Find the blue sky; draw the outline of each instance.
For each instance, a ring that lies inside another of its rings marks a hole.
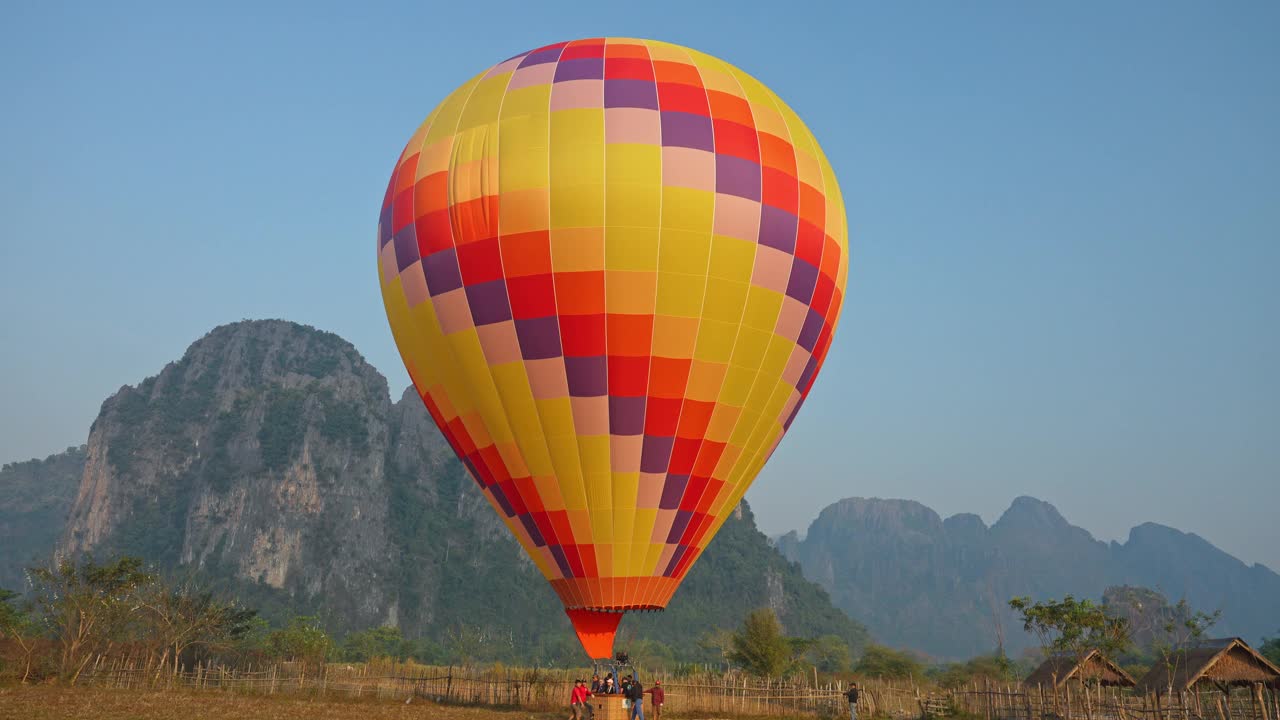
[[[918,499],[945,514],[972,510],[992,522],[1017,494],[1041,496],[1098,537],[1123,539],[1130,526],[1149,519],[1193,531],[1246,560],[1280,568],[1280,281],[1280,4],[1270,2],[888,3],[654,3],[269,3],[9,3],[0,27],[0,342],[0,461],[27,459],[81,443],[104,397],[159,370],[214,325],[246,318],[283,317],[333,331],[351,340],[399,391],[406,383],[377,294],[373,237],[385,181],[406,138],[441,97],[476,71],[526,49],[562,39],[609,34],[667,39],[720,56],[762,79],[794,107],[821,140],[841,182],[850,215],[852,261],[845,312],[826,369],[789,435],[749,495],[767,532],[804,527],[826,503],[851,495]]]

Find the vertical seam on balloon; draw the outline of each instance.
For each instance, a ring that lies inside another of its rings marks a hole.
[[[702,313],[705,307],[707,289],[709,285],[709,275],[711,252],[711,247],[714,243],[714,228],[716,208],[716,193],[713,186],[712,192],[711,237],[708,248],[707,268],[704,272],[704,284],[698,316],[694,319],[697,323],[694,336],[694,346],[690,353],[690,371],[686,375],[685,385],[680,398],[680,406],[677,411],[672,438],[672,448],[669,452],[665,467],[662,472],[664,485],[670,478],[671,460],[678,435],[679,422],[683,414],[696,353],[697,342],[702,326]],[[699,75],[699,83],[704,94],[708,110],[707,121],[712,125],[712,141],[711,160],[714,166],[715,157],[714,142],[714,118],[710,108],[709,96],[698,64],[686,48],[677,48],[684,54],[690,65]],[[655,315],[658,288],[657,284],[661,278],[661,239],[665,230],[661,224],[660,213],[659,232],[659,255],[655,273]],[[661,566],[661,552],[653,568],[649,572],[651,576],[657,573],[660,578],[665,572]],[[679,513],[679,499],[671,512]],[[657,512],[661,512],[661,497],[659,497]],[[661,544],[665,547],[670,544],[664,539]],[[661,180],[661,187],[665,190],[665,180]],[[655,93],[656,91],[656,68],[655,70]],[[661,105],[659,101],[659,113],[661,113]],[[657,604],[656,596],[653,604]],[[675,49],[679,46],[669,46]]]
[[[419,388],[417,384],[424,371],[420,370],[415,370],[417,366],[412,357],[408,352],[400,348],[400,344],[397,340],[397,349],[409,371],[411,382],[421,402],[425,402],[425,396],[429,394],[429,389]],[[422,151],[426,146],[426,139],[439,113],[434,110],[423,123],[421,138],[418,148],[419,164],[422,159]],[[408,333],[417,340],[416,344],[420,347],[427,347],[426,343],[422,333],[415,322],[406,322],[406,328],[399,331]],[[392,317],[390,308],[385,306],[386,287],[389,283],[381,282],[384,276],[379,266],[379,277],[380,285],[383,289],[384,299],[384,311],[387,315],[394,339],[397,332],[396,325],[391,323]],[[416,203],[417,197],[416,188],[417,178],[415,177],[414,186],[415,190],[410,199],[412,220],[415,226],[415,243],[417,243],[416,223],[417,219],[417,212]],[[403,161],[408,150],[408,146],[402,152],[393,172],[392,183],[396,182]],[[404,291],[402,278],[399,295],[404,302],[404,306],[407,314],[413,310]],[[420,266],[422,261],[420,250],[418,262]],[[379,253],[379,265],[382,263],[381,253]],[[422,302],[431,302],[429,297]],[[443,437],[443,428],[438,428]],[[397,279],[403,275],[398,272]],[[392,201],[394,209],[394,196]],[[433,416],[433,424],[436,422]]]
[[[437,112],[433,111],[424,123],[425,127],[422,132],[421,141],[418,148],[419,162],[421,162],[422,156],[422,151],[426,145],[426,139],[435,120],[439,116]],[[411,213],[415,227],[415,243],[417,243],[416,223],[417,217],[417,211],[416,204],[417,196],[416,189],[417,179],[415,178],[414,186],[415,190],[410,199],[412,209]],[[408,151],[408,146],[402,152],[393,172],[392,184],[396,182],[403,161]],[[419,340],[419,345],[425,345],[422,336],[415,323],[409,323],[410,332]],[[409,303],[408,298],[404,293],[402,280],[400,295],[404,298],[406,308],[410,310],[412,309]],[[413,364],[403,351],[401,353],[402,359],[406,360],[406,365]],[[378,254],[379,265],[382,265],[381,253]],[[420,398],[423,391],[417,388],[415,381],[414,386],[419,392]],[[421,266],[422,259],[420,250],[418,262]],[[401,273],[397,270],[397,278],[403,277]],[[390,313],[387,309],[388,318],[390,321]],[[392,208],[394,208],[394,196],[392,202]],[[430,302],[430,297],[423,302]],[[382,275],[380,271],[380,286]],[[397,266],[399,262],[399,258],[397,256]],[[425,270],[424,272],[424,284],[425,282]],[[411,383],[413,378],[411,373]]]
[[[609,348],[608,344],[607,265],[603,258],[607,250],[607,195],[606,191],[607,177],[607,111],[605,98],[606,94],[608,55],[607,50],[609,38],[605,37],[602,44],[600,113],[602,136],[602,180],[601,193],[602,207],[600,231],[602,259],[601,279],[604,298],[603,329],[604,345],[603,352],[605,380],[605,393],[604,398],[605,410],[608,414],[609,393]],[[609,565],[611,572],[610,578],[616,577],[616,570],[613,566],[613,546],[616,542],[613,531],[612,513],[614,509],[613,494],[612,459],[611,445],[613,434],[611,419],[606,414],[607,439],[605,446],[608,459],[609,471],[608,482],[604,484],[608,491],[609,533],[610,540],[608,544],[610,554]],[[601,588],[603,604],[608,606],[610,598],[603,598],[603,583]],[[594,513],[591,514],[594,536]],[[588,483],[584,471],[584,484]]]
[[[750,459],[740,459],[731,470],[731,473],[735,473],[741,468],[742,473],[748,472],[763,453],[765,452],[763,443],[760,443],[760,447],[758,447]],[[799,130],[801,134],[813,149],[814,153],[814,160],[824,161],[817,146],[817,142],[808,128],[804,127],[802,121]],[[727,497],[724,501],[724,506],[730,505],[730,503],[740,501],[742,497],[746,495],[747,488],[743,487],[740,492],[736,487],[733,496]],[[826,178],[823,177],[819,167],[818,179],[822,186],[824,208],[826,208],[827,190]],[[751,436],[755,436],[759,431],[760,424],[768,420],[762,415],[751,430]],[[791,129],[790,123],[787,123],[785,115],[783,115],[783,123],[787,124],[787,132],[790,133]],[[773,395],[776,395],[778,389],[774,387],[774,391],[768,399],[772,401]],[[814,369],[814,375],[817,375],[819,367],[815,364]],[[826,237],[824,237],[823,247],[823,251],[826,251]],[[798,123],[799,121],[799,115],[795,115],[794,110],[791,114],[795,116]],[[826,221],[824,224],[823,234],[826,236]],[[799,174],[799,163],[797,163],[797,174]],[[782,434],[786,434],[786,429],[782,428]],[[810,296],[810,303],[814,300]],[[817,351],[817,346],[814,346],[814,350]],[[795,344],[799,346],[799,341]],[[769,426],[765,424],[765,429]],[[816,351],[813,356],[817,355]],[[779,439],[781,443],[781,435]],[[799,176],[796,180],[799,181]],[[799,222],[796,226],[799,227]]]
[[[430,123],[427,129],[423,134],[419,155],[419,162],[422,162],[421,151],[427,147],[427,141],[430,131],[435,127],[435,122],[439,119],[440,109],[450,99],[446,97],[445,101],[440,104],[432,113],[430,117]],[[409,322],[410,331],[419,339],[419,344],[424,347],[431,347],[424,334],[415,322]],[[435,311],[433,298],[429,294],[424,302],[433,304],[433,319],[440,330],[440,335],[444,339],[444,333],[438,315]],[[443,378],[439,382],[442,393],[452,406],[456,409],[458,404],[450,397],[449,388],[445,386]],[[415,218],[415,225],[417,218],[417,192],[413,196],[413,214]],[[486,497],[491,506],[500,511],[499,507],[492,498]],[[481,478],[473,477],[474,481],[478,484],[482,484]],[[455,360],[454,364],[456,368],[456,359],[450,353],[450,358]],[[441,434],[444,435],[444,428],[440,428]],[[420,254],[419,262],[424,261]],[[406,297],[406,307],[408,307],[408,298]],[[425,266],[423,270],[425,284]],[[417,239],[415,226],[415,241]],[[466,470],[465,463],[462,468]],[[456,417],[461,417],[460,412]],[[487,495],[482,491],[482,495]]]
[[[450,142],[450,160],[447,178],[452,181],[452,169],[458,146],[458,131],[467,106],[473,96],[476,89],[483,80],[484,75],[488,73],[488,69],[477,77],[459,111]],[[495,509],[499,510],[500,515],[514,537],[519,538],[519,533],[514,526],[521,521],[514,514],[509,518],[497,502],[492,490],[484,487],[481,481],[481,492]],[[473,397],[478,397],[479,393],[475,392],[475,388],[462,369],[462,365],[446,335],[444,335],[442,326],[442,335],[445,339],[444,345],[458,372],[457,373],[465,388],[470,390]],[[454,225],[453,210],[455,194],[453,188],[453,182],[446,182],[447,209],[449,216],[450,240],[456,256],[457,250],[457,239]],[[494,433],[488,427],[482,415],[481,422],[485,425],[492,442]],[[487,466],[487,461],[477,455],[477,462]],[[477,328],[472,317],[473,331]],[[465,283],[463,283],[462,291],[465,297]],[[534,544],[532,552],[536,554],[537,548]],[[535,567],[540,565],[534,557]],[[475,407],[475,412],[479,415],[479,409]],[[461,268],[459,263],[459,276],[461,276]],[[470,313],[470,305],[468,301],[468,310]],[[479,342],[477,330],[477,343]]]
[[[546,113],[547,141],[546,145],[547,175],[546,193],[547,197],[547,218],[546,237],[547,249],[549,260],[553,256],[550,219],[551,211],[551,145],[550,141],[551,133],[551,99],[554,92],[555,80],[553,71],[551,80],[547,85],[547,108]],[[565,493],[556,467],[555,456],[552,450],[547,427],[543,425],[541,412],[538,407],[536,398],[533,398],[533,407],[549,462],[555,478],[555,489],[565,507],[563,511],[568,522],[568,512],[567,503],[564,503]],[[559,329],[559,313],[555,287],[554,261],[552,260],[548,278],[551,283],[551,290],[553,305],[553,313],[551,317],[557,322],[557,338],[558,351],[555,361],[559,363],[561,372],[565,374],[567,384],[567,370],[564,357],[563,343]],[[583,600],[577,592],[573,583],[564,583],[570,595],[574,597],[577,604],[583,604]],[[565,544],[558,535],[553,523],[549,518],[548,523],[552,529],[562,553],[565,553]],[[571,427],[575,445],[577,445],[576,434],[570,401],[570,410],[568,419]],[[577,546],[577,540],[571,521],[569,526],[571,546]],[[528,379],[528,361],[524,359],[522,352],[521,361]],[[565,578],[573,578],[571,565],[571,571]],[[501,104],[499,114],[499,125],[501,122]],[[555,62],[558,69],[560,57]],[[499,256],[500,265],[502,262],[500,251]],[[502,273],[505,279],[505,265]],[[501,219],[499,215],[499,227],[501,227]],[[499,185],[501,182],[501,175],[499,175]],[[502,102],[505,103],[505,92]],[[583,492],[585,498],[585,486]]]
[[[672,448],[668,455],[663,475],[664,490],[666,482],[670,479],[671,459],[674,453],[680,421],[683,416],[693,364],[696,354],[697,341],[702,327],[702,313],[705,308],[707,289],[709,285],[709,273],[711,257],[711,247],[714,242],[714,228],[716,205],[716,195],[714,187],[712,191],[711,236],[708,246],[707,266],[704,270],[704,283],[698,315],[695,319],[698,325],[694,335],[694,346],[690,354],[690,370],[686,377],[684,389],[681,396],[672,437]],[[712,126],[712,164],[715,158],[714,143],[714,118],[711,112],[705,82],[702,78],[701,71],[696,61],[685,48],[681,48],[690,64],[699,75],[699,82],[704,93],[708,110],[707,120]],[[659,255],[656,276],[656,283],[661,277],[661,257],[660,252],[661,238],[665,231],[661,224],[660,215],[659,236]],[[650,575],[666,572],[661,566],[661,554]],[[656,312],[657,285],[655,285],[655,316]],[[672,512],[679,513],[679,501]],[[661,512],[661,496],[656,512]],[[662,545],[670,545],[664,538]],[[656,68],[655,70],[655,93],[656,91]],[[659,101],[659,113],[661,113],[661,105]],[[661,186],[665,190],[665,180]]]
[[[631,568],[637,564],[633,556],[637,549],[635,523],[639,514],[639,497],[645,433],[644,427],[647,417],[648,394],[653,374],[654,359],[653,342],[657,312],[656,304],[657,296],[657,269],[654,273],[655,286],[650,314],[650,344],[644,392],[642,393],[641,420],[639,436],[640,456],[636,470],[637,483],[634,497],[635,511],[633,515],[631,537],[627,539],[631,547],[629,554],[630,563],[624,581],[624,597],[630,597],[629,588],[632,584],[639,585],[640,574],[631,572]],[[658,204],[656,262],[660,262],[662,237],[663,191],[663,166],[661,132],[661,104],[659,100],[658,117],[659,128],[658,157],[659,162],[658,185]],[[658,101],[656,70],[651,49],[647,41],[642,39],[638,41],[643,46],[650,63],[650,71],[653,78],[654,101]],[[645,543],[645,555],[650,543]],[[653,531],[650,527],[650,538]]]
[[[556,274],[554,255],[553,229],[551,220],[553,183],[552,174],[552,162],[553,154],[551,144],[553,110],[551,106],[555,90],[554,73],[547,95],[547,141],[546,145],[547,159],[546,207],[547,211],[547,223],[546,232],[548,255],[551,261],[550,277],[552,288],[553,313],[557,326],[557,340],[560,349],[557,358],[567,382],[567,365],[560,325],[560,316],[555,278]],[[590,504],[582,465],[581,452],[575,420],[572,409],[572,392],[567,391],[566,399],[569,404],[568,420],[574,445],[574,455],[577,459],[579,480],[588,518],[590,518]],[[555,472],[554,453],[551,452],[547,428],[542,425],[542,414],[538,411],[538,420],[548,447],[548,452],[552,459],[552,467]],[[588,604],[579,595],[572,583],[567,583],[565,587],[570,587],[570,594],[578,597],[578,602],[584,606]],[[564,490],[557,471],[557,485],[563,498]],[[589,541],[594,545],[594,536]],[[584,577],[586,569],[584,565]]]
[[[553,184],[552,171],[552,122],[553,114],[552,103],[555,90],[554,74],[547,98],[547,182],[546,186],[547,204],[547,232],[548,253],[551,260],[551,274],[554,315],[557,325],[557,336],[560,347],[558,358],[567,383],[567,359],[564,352],[563,337],[560,327],[560,313],[558,305],[558,293],[555,280],[556,274],[554,244],[552,237],[554,232],[551,221]],[[587,525],[592,534],[591,538],[586,538],[593,547],[595,543],[594,530],[591,523],[591,510],[577,429],[572,407],[573,401],[573,393],[567,390],[566,400],[569,404],[568,420],[571,431],[569,435],[574,443],[574,455],[577,459],[579,481],[587,515]],[[578,598],[579,604],[585,607],[591,604],[589,598],[583,598],[575,583],[566,583],[569,593]],[[542,416],[539,412],[539,425],[542,426]],[[547,436],[547,428],[543,427],[544,438]],[[584,578],[587,573],[584,565]],[[553,454],[553,470],[555,468]],[[560,484],[558,476],[556,484]],[[564,488],[561,486],[562,497]],[[603,69],[603,56],[601,62]]]
[[[839,216],[845,247],[840,248],[838,239],[833,236],[836,241],[837,249],[841,251],[841,257],[833,279],[834,289],[841,293],[840,302],[832,319],[828,351],[834,343],[835,336],[844,308],[843,300],[847,286],[847,276],[851,263],[851,250],[847,214],[842,194],[839,188],[834,169],[818,142],[816,136],[812,136],[812,141],[820,163],[820,168],[824,166],[830,173],[833,184],[833,192],[839,202]],[[810,389],[825,362],[826,355],[816,364],[813,378],[810,382]],[[840,287],[841,267],[843,267],[846,287]]]
[[[718,192],[713,187],[712,223],[706,265],[704,272],[704,286],[697,320],[698,324],[694,339],[694,346],[690,362],[690,373],[686,380],[685,387],[673,434],[672,456],[668,457],[667,475],[670,476],[671,459],[674,455],[675,444],[679,437],[679,429],[688,397],[689,383],[692,378],[693,364],[696,360],[698,343],[705,320],[704,316],[710,277],[711,261],[715,240],[715,224]],[[715,148],[715,114],[711,107],[709,92],[699,64],[690,51],[686,50],[690,63],[698,74],[707,104],[708,120],[712,129],[712,148],[711,152],[713,165],[717,154]],[[677,514],[692,481],[693,467],[697,462],[695,453],[694,464],[690,466],[688,478],[674,509]],[[655,568],[655,572],[659,572],[665,577],[669,569],[673,568],[672,557],[662,569]],[[719,176],[717,167],[715,176],[718,183]],[[679,547],[678,539],[674,546]],[[666,545],[673,544],[667,541]],[[713,414],[715,406],[713,401]],[[705,430],[703,436],[705,440]]]
[[[741,500],[751,483],[739,479],[730,489],[724,500],[716,509],[716,517],[728,509],[730,505]],[[756,79],[757,84],[760,84],[762,89],[766,90],[766,95],[782,120],[788,134],[788,142],[792,147],[793,159],[798,149],[795,140],[796,136],[778,105],[779,100],[774,93],[766,88]],[[733,467],[729,469],[726,482],[738,472],[740,466],[743,473],[747,472],[764,450],[763,444],[750,456],[750,461],[743,465],[743,461],[747,459],[741,455]],[[795,178],[797,194],[797,221],[796,242],[798,250],[799,221],[799,195],[800,185],[798,164],[798,158],[795,162],[796,174]],[[748,441],[756,433],[761,423],[767,421],[766,413],[762,413],[760,418],[753,426],[751,432],[748,436]],[[806,128],[800,127],[799,131],[802,136],[808,137],[812,145],[812,139]],[[825,180],[819,172],[819,180],[822,184],[822,189],[824,200],[826,196],[825,187]],[[824,241],[820,251],[818,269],[820,275],[821,259],[822,253],[826,250]],[[811,307],[813,292],[817,290],[815,282],[815,290],[810,292],[810,298],[805,304],[807,309]],[[752,385],[752,390],[748,394],[755,389],[755,385],[760,381],[760,371],[758,370],[756,379]],[[766,408],[777,391],[776,387],[765,404]],[[793,268],[798,259],[793,251],[792,258]],[[776,322],[771,337],[776,336]],[[738,484],[745,485],[739,493]],[[762,159],[762,185],[763,183],[763,157]],[[784,304],[788,297],[784,292]],[[799,346],[798,337],[794,345]],[[766,355],[769,350],[766,346]],[[781,434],[785,434],[784,428]]]
[[[743,305],[726,365],[726,373],[724,378],[713,402],[712,413],[720,406],[720,396],[723,392],[725,383],[732,365],[732,361],[745,319],[750,293],[751,282],[748,278],[748,299],[744,300]],[[694,460],[690,470],[690,482],[686,487],[681,499],[682,503],[692,481],[693,469],[697,466],[697,461],[706,445],[706,433],[709,429],[709,426],[702,434],[697,450],[694,454]],[[742,94],[743,101],[747,103],[749,112],[751,112],[750,103],[746,97],[746,91],[731,70],[727,70],[725,74],[732,78],[738,86]],[[699,503],[710,484],[710,480],[714,478],[714,467],[708,475],[708,481],[697,495],[697,500]],[[673,570],[681,564],[685,565],[686,574],[692,563],[685,563],[683,556],[680,560],[669,563],[669,569]],[[753,130],[756,136],[757,152],[757,158],[761,157],[758,133],[755,122],[754,113],[752,113]],[[763,167],[761,164],[760,186],[761,200],[759,201],[761,216],[763,213]],[[759,256],[759,228],[757,224],[757,233],[756,248],[753,257],[753,273],[755,261]],[[685,555],[693,551],[693,546],[686,546]],[[708,283],[710,268],[710,252],[708,258]],[[717,61],[728,68],[732,66],[723,61]],[[695,503],[691,514],[696,512],[697,501]],[[704,311],[705,309],[705,290],[704,292]],[[712,241],[714,245],[714,227]],[[714,117],[713,119],[713,134],[714,132]],[[708,94],[708,108],[710,106]],[[726,439],[726,445],[730,442]],[[685,532],[689,531],[687,526]],[[690,522],[693,522],[692,516]]]
[[[497,395],[499,403],[507,417],[509,418],[511,413],[511,409],[498,387],[492,365],[489,360],[488,354],[485,350],[483,343],[481,343],[481,351],[485,358],[486,368]],[[498,129],[496,133],[494,156],[494,161],[496,165],[499,160],[497,153],[500,147],[498,143],[500,139],[501,118],[502,116],[501,110],[504,103],[507,92],[517,70],[513,70],[508,78],[507,84],[504,88],[502,96],[500,100],[496,119],[495,123]],[[511,305],[509,295],[506,291],[506,281],[505,268],[502,263],[500,236],[501,221],[499,217],[496,222],[495,233],[495,237],[499,238],[499,248],[498,255],[500,270],[500,276],[503,282],[504,291],[507,295],[507,299],[509,310]],[[547,524],[552,531],[550,537],[543,533],[543,529],[539,526],[538,530],[543,539],[548,553],[551,553],[551,547],[553,543],[560,545],[552,525],[549,521]],[[530,505],[523,491],[512,481],[511,487],[520,499],[526,509],[526,513],[536,525]],[[516,444],[517,450],[522,455],[521,459],[528,470],[528,465],[527,458],[523,457],[525,451],[520,447],[520,443],[514,428],[509,419],[506,422],[507,429],[510,433],[514,444]],[[561,577],[565,577],[563,570],[556,561],[552,553],[552,561],[556,573]],[[482,161],[480,165],[481,169],[480,180],[483,194],[483,186],[486,177],[483,168],[487,167],[487,162]],[[514,332],[515,324],[514,315],[512,312],[512,331]],[[481,157],[487,161],[488,152],[483,152]],[[533,484],[533,475],[530,471],[529,481]],[[488,134],[486,131],[485,138],[485,144],[488,144]],[[510,468],[504,468],[506,474],[510,475]],[[537,488],[535,483],[533,493],[538,495]],[[524,369],[523,360],[522,356],[521,361],[522,370]],[[505,466],[505,459],[502,459],[503,465]],[[526,372],[526,382],[527,380],[527,370]]]
[[[440,330],[440,335],[444,341],[443,344],[444,346],[443,351],[448,354],[448,358],[452,361],[452,365],[456,376],[461,377],[465,377],[461,371],[461,366],[457,359],[456,355],[449,344],[439,320],[438,314],[432,313],[436,315],[435,320]],[[482,478],[475,477],[476,484],[481,485],[481,494],[493,509],[503,518],[504,524],[509,524],[501,507],[493,496],[491,492],[486,491],[483,487]],[[439,119],[439,107],[432,118],[432,124],[423,136],[423,143],[422,147],[426,148],[427,140],[427,136],[434,125],[435,121]],[[453,143],[456,141],[456,132],[458,124],[460,124],[462,113],[465,109],[466,102],[459,112],[458,118],[453,135],[451,138],[451,152]],[[421,332],[414,323],[410,323],[411,330],[416,334],[423,345],[427,346]],[[471,92],[474,92],[475,86],[477,86],[487,71],[484,72],[472,79],[476,83],[472,87]],[[442,380],[440,385],[447,399],[449,396],[449,390],[444,385]],[[414,212],[416,221],[416,192],[413,199],[414,205]],[[450,397],[450,404],[456,408],[457,404]],[[519,546],[518,536],[509,526],[509,530],[513,531],[513,536],[517,537],[517,543]],[[434,308],[434,300],[430,297],[424,302],[432,302]],[[452,223],[450,226],[451,237],[451,241],[453,240],[452,235]],[[446,192],[448,192],[448,184],[446,184]],[[457,415],[461,419],[461,412]],[[448,203],[445,209],[448,210]],[[443,434],[443,427],[440,432]],[[448,168],[446,168],[446,173],[448,172]],[[455,245],[455,253],[456,251],[456,243]],[[446,102],[449,100],[446,98]],[[468,474],[471,474],[468,470]],[[470,92],[468,98],[470,97]]]

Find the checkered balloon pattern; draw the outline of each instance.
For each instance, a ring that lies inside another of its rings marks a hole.
[[[687,48],[651,40],[599,38],[553,44],[503,61],[467,81],[434,109],[408,142],[387,186],[378,227],[378,266],[386,311],[403,360],[429,412],[482,491],[570,610],[661,609],[767,461],[801,407],[828,352],[841,308],[848,261],[846,217],[834,174],[813,136],[793,111],[759,81],[723,61]]]

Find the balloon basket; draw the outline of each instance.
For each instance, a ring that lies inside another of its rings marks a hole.
[[[628,720],[630,707],[625,698],[620,695],[599,695],[588,698],[588,702],[593,706],[595,712],[592,720]]]

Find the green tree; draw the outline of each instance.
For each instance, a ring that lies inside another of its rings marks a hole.
[[[33,655],[40,636],[40,627],[31,614],[29,606],[20,604],[20,598],[16,593],[0,588],[0,640],[8,640],[14,643],[22,653],[23,674],[20,682],[26,683],[31,674]]]
[[[1124,652],[1130,645],[1129,619],[1110,615],[1104,606],[1095,604],[1087,599],[1077,601],[1072,595],[1066,595],[1061,602],[1050,600],[1034,604],[1028,596],[1010,599],[1010,607],[1021,613],[1025,630],[1037,636],[1046,655],[1055,654],[1066,656],[1079,665],[1091,651],[1098,650],[1109,656],[1116,656]],[[1093,712],[1090,695],[1085,693],[1085,715],[1092,720]],[[1083,681],[1088,682],[1096,679],[1085,677]]]
[[[1034,603],[1027,597],[1012,598],[1009,603],[1011,608],[1021,613],[1025,630],[1037,636],[1045,653],[1067,655],[1081,662],[1089,652],[1096,649],[1110,655],[1117,655],[1129,646],[1129,624],[1126,618],[1109,616],[1104,607],[1086,599],[1077,601],[1072,595],[1066,595],[1062,601],[1050,600]]]
[[[34,589],[35,606],[60,648],[59,667],[61,675],[74,683],[95,652],[106,649],[109,643],[125,639],[133,624],[139,620],[141,606],[140,599],[142,592],[155,582],[155,575],[144,570],[140,558],[122,557],[112,562],[100,565],[90,558],[79,564],[65,559],[52,568],[31,568],[30,575]]]
[[[975,657],[963,663],[950,663],[933,669],[927,674],[942,687],[949,689],[956,688],[977,680],[989,680],[993,682],[1004,682],[1014,679],[1017,667],[1006,656],[997,653]]]
[[[277,658],[300,662],[310,668],[318,668],[326,661],[333,646],[331,639],[314,616],[294,616],[285,628],[272,632],[267,639],[268,651]]]
[[[257,661],[272,655],[270,644],[272,632],[270,622],[259,614],[256,614],[246,622],[244,630],[233,641],[227,651],[243,661],[250,659]]]
[[[1264,638],[1259,649],[1262,655],[1272,662],[1273,664],[1280,665],[1280,634],[1276,637],[1272,638]]]
[[[398,628],[383,626],[349,634],[342,644],[340,655],[343,660],[354,662],[366,662],[374,658],[383,657],[403,661],[415,652],[413,643],[405,639]]]
[[[659,641],[650,639],[643,639],[630,644],[629,654],[634,664],[647,671],[666,670],[675,666],[675,655],[669,646]]]
[[[753,675],[768,677],[780,677],[790,669],[793,662],[793,644],[784,634],[781,625],[772,609],[765,608],[751,612],[746,618],[740,630],[733,634],[728,659]]]
[[[923,675],[924,668],[921,662],[908,652],[900,651],[879,644],[869,644],[858,661],[853,670],[859,675],[882,678],[899,679]]]
[[[837,635],[825,635],[818,638],[810,649],[808,655],[809,660],[819,671],[828,673],[847,672],[852,664],[851,655],[848,643]]]

